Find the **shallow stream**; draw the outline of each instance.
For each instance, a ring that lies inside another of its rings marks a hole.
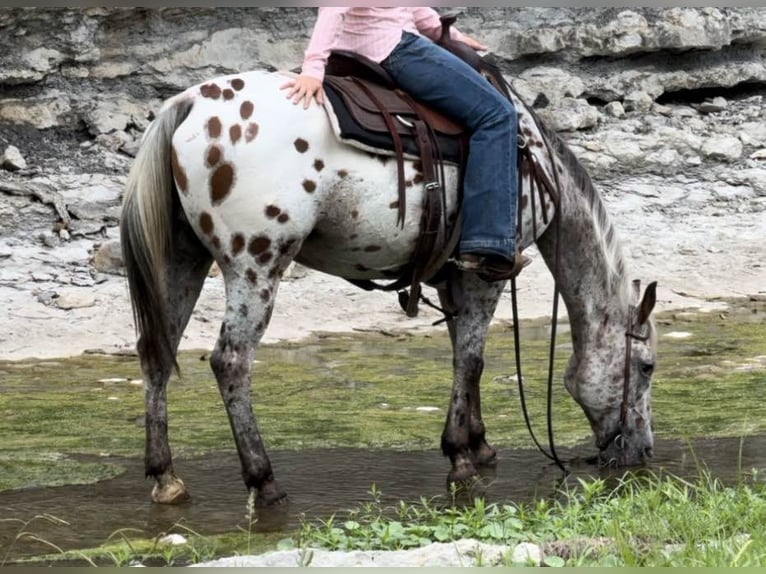
[[[52,526],[35,519],[27,529],[65,549],[98,546],[120,528],[137,528],[150,538],[180,523],[201,534],[231,532],[246,524],[246,497],[226,417],[204,353],[185,353],[180,360],[183,377],[170,382],[170,437],[178,472],[194,496],[190,503],[173,507],[154,505],[148,501],[152,483],[143,479],[143,393],[135,357],[85,356],[73,359],[0,363],[0,561],[24,522],[47,512],[69,523]],[[320,336],[306,343],[263,347],[255,367],[254,400],[259,421],[277,477],[290,494],[290,504],[259,512],[255,531],[287,531],[298,525],[302,517],[325,517],[371,500],[369,489],[375,483],[384,503],[444,497],[448,461],[437,451],[450,379],[449,341],[444,333],[431,336]],[[658,444],[651,468],[694,478],[701,464],[726,482],[766,466],[766,401],[761,400],[766,380],[766,302],[739,301],[724,313],[671,313],[657,320],[661,336],[653,405]],[[512,335],[498,328],[490,337],[482,395],[489,440],[500,448],[501,464],[479,484],[489,501],[523,501],[553,494],[563,475],[531,446],[520,415],[512,361]],[[598,470],[582,461],[595,452],[583,413],[560,386],[555,391],[554,422],[560,457],[571,460],[572,477],[598,474]],[[544,437],[544,373],[547,327],[540,322],[524,324],[523,335],[528,400],[539,437]],[[51,550],[27,539],[16,544],[11,557]],[[558,373],[569,354],[568,333],[562,333],[558,345]]]

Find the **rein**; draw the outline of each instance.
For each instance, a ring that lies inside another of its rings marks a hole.
[[[555,190],[548,186],[549,193],[556,206],[554,226],[555,238],[553,275],[554,279],[554,290],[548,365],[546,418],[548,435],[549,452],[543,448],[533,431],[525,399],[521,363],[519,318],[518,314],[516,278],[511,279],[512,305],[514,332],[514,346],[520,401],[525,422],[531,437],[540,452],[555,463],[567,477],[569,472],[564,465],[564,461],[559,458],[555,450],[552,417],[552,398],[556,334],[557,330],[559,290],[557,278],[561,258],[560,241],[561,186],[558,172],[555,168],[555,156],[548,138],[543,137],[549,157],[554,164],[553,174]],[[629,409],[632,340],[645,341],[650,337],[636,334],[634,322],[635,308],[632,304],[629,308],[628,326],[625,334],[626,346],[623,374],[623,390],[620,411],[620,429],[613,441],[620,450],[624,449],[624,435],[623,431],[626,426]],[[503,88],[506,95],[513,93],[519,98],[511,84],[499,73],[493,76]],[[533,171],[541,170],[531,155],[529,164]],[[541,134],[543,133],[538,117],[529,111]],[[531,189],[532,208],[534,213],[534,193]],[[542,188],[538,182],[538,190],[542,201]],[[534,186],[536,178],[531,176],[530,180]],[[519,149],[527,147],[524,142]],[[519,173],[519,184],[521,184],[521,173]],[[537,182],[546,180],[538,177]]]

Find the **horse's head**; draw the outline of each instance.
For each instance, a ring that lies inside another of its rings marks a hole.
[[[572,357],[565,378],[566,387],[583,409],[595,434],[601,464],[612,466],[629,466],[642,464],[651,456],[654,445],[651,403],[651,383],[656,357],[656,332],[651,314],[656,300],[656,282],[649,285],[639,303],[630,305],[621,313],[606,314],[591,342],[595,347],[588,350],[587,357]],[[640,294],[638,282],[634,282],[634,301]]]

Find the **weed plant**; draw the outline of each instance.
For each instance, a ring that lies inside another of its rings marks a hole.
[[[506,545],[511,549],[519,542],[534,542],[542,547],[548,565],[591,566],[766,566],[766,538],[762,525],[766,523],[766,489],[754,472],[734,486],[725,486],[706,471],[701,471],[698,480],[691,482],[675,476],[652,473],[625,476],[612,486],[604,479],[578,480],[553,500],[543,499],[527,504],[487,504],[481,497],[465,506],[439,504],[421,498],[420,503],[382,507],[378,492],[373,488],[372,500],[342,518],[335,516],[323,521],[304,523],[299,534],[299,546],[340,550],[396,550],[466,538]]]

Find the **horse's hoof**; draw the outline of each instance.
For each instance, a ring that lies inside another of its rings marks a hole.
[[[151,495],[153,502],[161,504],[179,504],[188,500],[190,496],[183,481],[177,477],[173,477],[172,480],[168,481],[162,486],[158,481],[154,487]]]
[[[278,484],[275,480],[274,480],[264,484],[259,488],[255,503],[259,507],[277,506],[288,502],[287,493]]]
[[[454,485],[461,486],[466,485],[471,486],[479,476],[479,474],[476,469],[472,464],[464,463],[455,467],[448,473],[447,480],[448,489]]]
[[[486,443],[482,443],[476,450],[472,452],[472,458],[475,465],[483,467],[495,467],[498,463],[497,450]]]

